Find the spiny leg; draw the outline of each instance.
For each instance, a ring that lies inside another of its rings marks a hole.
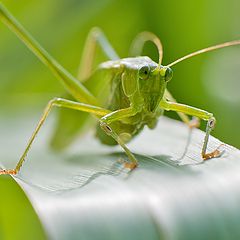
[[[219,147],[212,152],[208,153],[207,152],[207,146],[209,139],[210,134],[215,125],[216,120],[213,116],[213,114],[203,110],[179,103],[169,102],[163,99],[160,103],[160,107],[168,111],[169,110],[180,112],[190,115],[195,116],[206,121],[207,121],[206,134],[204,140],[202,149],[201,154],[203,159],[206,160],[211,158],[215,158],[221,156],[222,152],[219,149]]]
[[[125,163],[125,167],[130,169],[131,170],[132,170],[137,167],[138,163],[136,158],[135,157],[128,148],[125,144],[124,142],[117,134],[109,125],[111,123],[128,117],[133,116],[136,114],[136,110],[134,108],[130,107],[129,108],[123,109],[118,110],[108,114],[100,119],[100,125],[101,127],[107,135],[111,136],[123,149],[128,157],[130,161],[130,163]]]
[[[80,63],[77,78],[82,82],[88,79],[90,76],[92,72],[92,67],[96,51],[97,44],[99,45],[104,53],[108,59],[112,60],[116,60],[120,58],[119,57],[107,39],[103,33],[100,28],[94,27],[89,33],[87,37],[83,51],[82,57]]]
[[[25,150],[15,168],[15,169],[4,170],[0,170],[0,175],[3,174],[17,174],[19,171],[28,153],[33,142],[42,126],[50,112],[53,106],[61,107],[66,108],[82,111],[86,112],[91,113],[97,116],[103,116],[109,113],[110,113],[110,111],[102,108],[82,103],[72,101],[60,98],[54,98],[48,103],[39,122],[38,123],[29,141]]]
[[[199,118],[195,117],[190,120],[188,116],[184,113],[180,112],[176,112],[182,121],[187,124],[190,129],[194,128],[198,128],[200,125],[200,123]],[[169,100],[171,102],[177,103],[176,99],[174,98],[170,92],[166,89],[164,95],[165,99]]]

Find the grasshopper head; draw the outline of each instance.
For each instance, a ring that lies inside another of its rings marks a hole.
[[[146,112],[155,112],[162,98],[166,88],[167,83],[171,80],[173,73],[171,69],[167,66],[162,66],[158,64],[153,61],[148,57],[144,57],[140,57],[120,59],[120,63],[124,66],[124,70],[122,74],[122,84],[124,92],[128,97],[135,99],[135,100],[131,100],[136,102],[136,98],[140,95],[141,103],[143,102],[143,106]]]
[[[167,83],[171,80],[173,75],[173,71],[169,67],[152,65],[150,64],[146,64],[140,68],[139,71],[139,90],[144,100],[144,106],[146,110],[150,112],[154,112],[157,108],[163,96]]]

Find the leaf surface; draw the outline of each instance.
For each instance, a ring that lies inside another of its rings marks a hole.
[[[119,147],[112,148],[102,145],[95,139],[93,132],[80,139],[69,149],[64,153],[58,154],[49,152],[46,147],[46,140],[51,124],[44,127],[19,175],[14,178],[24,191],[29,199],[37,214],[48,237],[54,239],[148,239],[240,239],[239,225],[240,217],[240,173],[239,150],[227,145],[224,146],[225,152],[221,158],[209,160],[203,163],[200,157],[200,152],[204,133],[197,129],[193,131],[187,151],[183,156],[188,137],[188,128],[182,123],[163,117],[159,121],[158,127],[154,130],[145,129],[142,134],[133,140],[128,146],[135,154],[140,163],[138,168],[131,172],[127,171],[119,159],[127,159]],[[221,142],[213,137],[210,137],[209,150],[214,150]],[[18,136],[22,135],[22,129],[18,130]]]

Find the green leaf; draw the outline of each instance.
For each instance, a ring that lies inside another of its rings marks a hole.
[[[39,240],[46,239],[46,236],[42,226],[36,213],[33,209],[31,204],[20,187],[16,183],[15,181],[8,176],[1,176],[0,181],[0,188],[1,192],[0,203],[0,240],[34,239]]]
[[[46,150],[46,136],[51,125],[47,124],[39,136],[18,176],[14,177],[15,181],[21,186],[36,212],[49,239],[128,239],[224,239],[240,239],[239,223],[240,219],[240,187],[240,173],[239,150],[227,145],[224,146],[225,152],[221,158],[202,162],[200,154],[204,133],[199,130],[194,130],[191,135],[190,144],[185,155],[182,158],[188,139],[188,128],[182,123],[162,117],[159,121],[158,127],[154,130],[145,129],[141,135],[133,140],[129,147],[135,154],[140,163],[138,168],[131,172],[127,171],[118,159],[127,159],[120,148],[110,148],[99,143],[94,137],[93,132],[77,141],[74,145],[63,154],[57,155]],[[24,127],[19,129],[17,125],[11,129],[19,139],[19,144],[24,134]],[[213,150],[222,143],[211,136],[208,150]],[[29,125],[30,119],[24,124]],[[8,142],[8,135],[4,141]],[[4,165],[10,166],[5,161]],[[19,199],[15,199],[16,205]],[[176,164],[178,159],[180,165]]]

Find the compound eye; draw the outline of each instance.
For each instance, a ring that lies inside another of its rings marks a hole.
[[[173,75],[173,72],[171,68],[167,67],[165,73],[165,81],[168,82],[172,79]]]
[[[146,79],[149,77],[150,71],[150,67],[146,65],[142,67],[141,67],[139,71],[139,76],[140,78],[145,80]]]

